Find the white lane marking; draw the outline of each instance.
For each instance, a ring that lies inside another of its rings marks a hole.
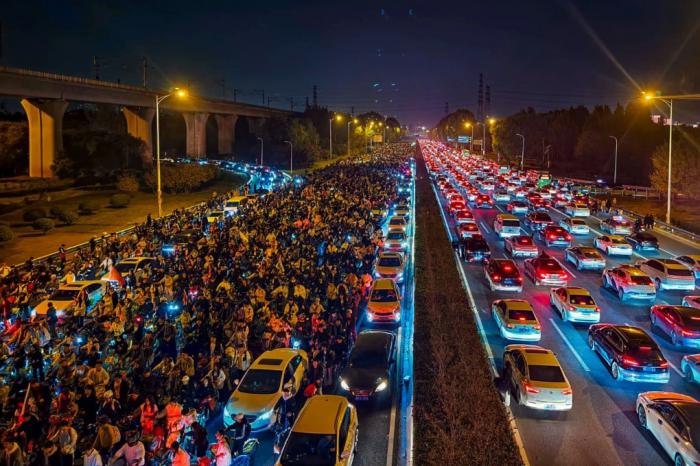
[[[571,272],[568,267],[567,267],[562,263],[561,262],[562,267],[575,279],[577,278],[576,275]],[[564,262],[567,262],[565,257]]]
[[[672,369],[682,378],[684,377],[683,373],[679,370],[677,366],[670,361],[667,360],[667,361]]]
[[[394,396],[392,401],[392,405],[390,413],[390,420],[388,436],[387,453],[387,459],[386,466],[393,466],[393,457],[395,438],[395,426],[397,409],[398,399],[400,397]],[[401,349],[402,339],[402,328],[400,327],[397,334],[397,347]]]
[[[487,233],[490,233],[490,230],[488,226],[482,221],[478,222],[481,224],[482,228],[486,230]]]
[[[579,363],[586,372],[590,372],[590,369],[568,339],[563,332],[552,318],[549,318],[549,320],[564,342],[569,348]]]

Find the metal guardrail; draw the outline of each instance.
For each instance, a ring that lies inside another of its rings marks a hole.
[[[101,235],[99,239],[95,239],[95,244],[102,244],[106,239],[114,236],[121,237],[132,232],[135,228],[135,225],[124,229],[109,233],[106,235]],[[88,247],[91,240],[89,240],[66,248],[66,255],[68,256]],[[33,264],[45,262],[50,258],[58,258],[59,254],[57,251],[49,254],[32,259]],[[206,204],[206,202],[200,202],[200,203],[190,206],[184,209],[186,211],[196,210]],[[236,171],[236,173],[247,175],[249,176],[246,186],[253,182],[254,177],[247,172],[242,172]],[[25,262],[19,264],[15,264],[13,268],[20,268],[24,266]],[[172,213],[155,219],[156,220],[172,216]]]
[[[28,76],[65,82],[103,87],[125,90],[135,91],[155,94],[155,91],[136,86],[124,84],[79,77],[24,69],[0,66],[0,72],[4,72],[24,76]]]
[[[700,243],[700,235],[684,229],[655,219],[654,224],[655,228],[658,228],[669,233],[694,242]],[[617,210],[626,216],[635,219],[639,218],[643,219],[644,216],[630,210],[618,207]]]

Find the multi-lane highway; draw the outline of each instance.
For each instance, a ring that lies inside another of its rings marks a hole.
[[[602,288],[601,273],[597,271],[579,271],[564,259],[563,248],[547,247],[540,241],[536,241],[540,250],[545,250],[565,267],[572,278],[569,284],[587,288],[601,309],[601,322],[632,325],[644,328],[658,342],[672,369],[668,384],[657,384],[616,381],[603,361],[588,347],[587,336],[588,326],[563,322],[558,313],[550,307],[548,286],[535,286],[528,277],[524,277],[522,293],[491,291],[486,280],[482,264],[458,262],[464,273],[466,287],[475,308],[489,355],[497,370],[501,370],[503,348],[510,343],[501,338],[490,311],[491,303],[498,298],[522,298],[531,302],[542,328],[542,339],[538,344],[555,352],[573,388],[573,409],[568,412],[543,412],[521,407],[513,403],[512,410],[529,462],[535,465],[570,464],[575,465],[608,465],[631,464],[654,465],[672,463],[655,439],[640,428],[635,410],[635,403],[638,393],[651,390],[664,390],[688,394],[700,399],[700,386],[685,381],[680,371],[681,357],[694,351],[679,350],[671,344],[668,338],[650,327],[649,304],[630,300],[621,303],[616,294]],[[606,256],[607,266],[629,263],[645,257],[673,257],[683,254],[699,254],[700,248],[664,235],[658,235],[661,248],[658,253],[637,252],[631,258]],[[472,208],[478,227],[489,244],[493,258],[506,258],[502,241],[493,231],[493,222],[497,214],[504,213],[504,205],[497,205],[492,209]],[[601,234],[598,217],[588,217],[586,221],[592,231],[586,236],[574,236],[573,245],[592,246],[595,237]],[[659,291],[656,303],[680,304],[683,296],[694,293],[670,291]],[[455,237],[455,224],[448,214],[446,199],[435,189],[451,237]],[[549,209],[549,213],[556,224],[566,215],[561,210]],[[523,259],[516,261],[522,273]],[[453,182],[465,197],[466,192]],[[526,227],[523,233],[532,234]]]

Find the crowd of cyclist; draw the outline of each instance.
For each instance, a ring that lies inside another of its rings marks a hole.
[[[44,262],[27,261],[23,266],[0,268],[0,311],[3,317],[0,356],[0,404],[2,424],[0,457],[5,465],[74,465],[83,461],[85,465],[206,464],[228,466],[242,453],[251,429],[241,414],[227,430],[220,430],[220,411],[252,361],[265,350],[296,345],[308,351],[310,365],[300,393],[285,393],[277,411],[280,422],[289,425],[306,397],[332,389],[354,338],[358,314],[372,279],[370,270],[383,235],[377,219],[370,217],[373,206],[386,204],[396,195],[394,179],[388,175],[410,150],[404,143],[380,148],[364,160],[336,164],[272,191],[218,222],[207,222],[207,212],[220,208],[230,194],[212,197],[206,205],[158,219],[149,218],[127,234],[106,236],[69,255],[62,248],[58,255]],[[121,276],[95,304],[80,293],[70,312],[59,316],[50,304],[45,317],[32,314],[33,306],[63,283],[81,279],[99,279],[124,257],[154,257],[151,267]],[[181,231],[194,231],[186,244],[166,253],[164,247]]]

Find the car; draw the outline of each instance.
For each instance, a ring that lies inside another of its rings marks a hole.
[[[590,269],[593,270],[601,270],[605,268],[606,262],[603,256],[595,249],[591,247],[576,246],[574,247],[570,247],[565,250],[565,256],[566,260],[574,264],[578,270]]]
[[[668,383],[670,376],[669,365],[655,341],[641,328],[625,325],[618,325],[606,323],[590,325],[588,332],[588,342],[591,349],[600,356],[604,363],[610,368],[611,374],[618,381],[626,380],[635,382]]]
[[[601,311],[588,290],[580,287],[568,287],[551,288],[550,292],[550,304],[560,315],[563,321],[579,322],[584,323],[597,323],[600,321]]]
[[[457,226],[457,232],[460,238],[469,238],[475,234],[482,235],[476,223],[462,223]]]
[[[270,429],[276,422],[275,410],[277,402],[281,399],[285,388],[295,394],[299,391],[308,366],[308,356],[304,350],[288,348],[279,348],[262,353],[250,366],[243,376],[240,382],[224,406],[223,415],[224,428],[230,426],[237,414],[244,414],[250,424],[253,431],[260,432]]]
[[[700,309],[700,296],[689,295],[684,297],[683,298],[681,302],[682,307],[683,306],[689,307],[693,307],[699,309]]]
[[[674,259],[686,265],[693,270],[696,279],[700,278],[700,255],[682,255],[684,256],[679,256]]]
[[[161,250],[165,255],[174,254],[180,251],[189,244],[197,240],[201,235],[199,231],[194,229],[184,229],[170,237],[170,241],[165,241],[162,246]]]
[[[224,204],[224,210],[227,215],[232,215],[237,214],[240,209],[248,203],[248,197],[244,195],[238,195],[240,196],[235,196],[228,199]]]
[[[376,221],[381,221],[385,219],[388,214],[388,209],[386,205],[382,204],[383,205],[378,205],[372,208],[371,210],[371,214],[372,218]]]
[[[487,280],[492,291],[500,290],[501,291],[513,291],[522,292],[522,277],[514,261],[507,259],[492,259],[484,264],[484,269]]]
[[[653,235],[647,232],[637,232],[626,236],[625,238],[635,251],[658,251],[659,247],[659,243],[657,238]]]
[[[604,232],[614,235],[627,235],[631,234],[632,230],[632,224],[622,216],[614,216],[600,222],[600,229]]]
[[[577,218],[564,218],[559,222],[559,226],[561,227],[571,234],[576,235],[588,235],[590,232],[590,228],[583,219]]]
[[[650,308],[650,317],[651,325],[656,327],[668,336],[674,346],[696,348],[700,347],[700,309],[692,307],[669,305],[655,305]]]
[[[394,229],[406,231],[408,228],[408,223],[405,218],[394,215],[394,216],[389,218],[389,223],[387,223],[387,227],[391,230]]]
[[[131,272],[136,273],[140,271],[149,270],[155,261],[155,259],[151,257],[132,257],[123,259],[117,263],[113,268],[126,280]],[[109,272],[101,277],[101,280],[109,281],[113,286],[118,283],[110,272]]]
[[[654,282],[657,290],[684,290],[693,291],[695,288],[695,281],[694,274],[687,266],[680,262],[672,259],[655,258],[653,259],[639,260],[636,265],[644,272],[650,276]]]
[[[390,251],[406,251],[408,244],[408,238],[406,232],[402,229],[390,228],[385,236],[383,249]]]
[[[476,208],[493,208],[495,203],[494,202],[492,198],[487,195],[477,195],[473,202]]]
[[[404,203],[397,205],[394,209],[394,215],[403,217],[407,219],[409,218],[411,209],[409,205],[408,205]]]
[[[565,213],[573,217],[586,217],[590,216],[590,210],[588,204],[584,203],[577,202],[575,203],[566,204]]]
[[[400,321],[401,309],[401,297],[397,285],[393,280],[385,278],[379,278],[373,282],[369,294],[367,305],[367,319],[371,322],[385,322],[394,323]]]
[[[538,231],[546,227],[554,224],[553,220],[547,213],[543,212],[531,212],[524,217],[523,223],[530,228],[533,232]]]
[[[700,464],[700,437],[698,433],[700,429],[700,403],[689,395],[660,391],[649,391],[638,394],[636,404],[637,417],[641,427],[646,430],[656,439],[675,465],[679,466]]]
[[[364,330],[358,334],[355,342],[350,352],[347,365],[340,375],[339,382],[340,388],[356,401],[365,401],[382,393],[386,394],[390,398],[391,375],[393,371],[394,357],[395,334],[391,332],[378,330]]]
[[[605,269],[602,274],[603,286],[614,291],[623,302],[628,298],[654,301],[656,298],[656,288],[651,277],[635,266],[623,264],[619,266]]]
[[[497,203],[506,203],[510,202],[511,198],[510,194],[507,191],[503,190],[493,191],[492,196],[493,200]]]
[[[533,409],[559,411],[567,411],[571,409],[573,404],[573,394],[571,386],[561,367],[555,355],[551,350],[535,345],[518,344],[505,346],[503,357],[503,378],[516,403]]]
[[[504,244],[504,250],[513,257],[536,257],[538,254],[538,248],[531,236],[524,235],[510,237],[505,239]]]
[[[540,341],[541,337],[541,326],[529,302],[525,300],[517,299],[499,299],[492,303],[491,310],[493,318],[499,330],[500,336],[504,339],[518,341]]]
[[[297,416],[289,434],[286,439],[275,464],[276,466],[297,465],[314,465],[351,466],[355,457],[359,436],[357,408],[348,401],[345,397],[337,395],[317,395],[308,399]]]
[[[82,293],[86,293],[86,312],[92,310],[97,304],[103,298],[107,291],[106,282],[101,280],[86,280],[82,281],[75,281],[61,285],[46,299],[37,304],[31,312],[31,316],[42,316],[47,314],[49,304],[51,302],[56,310],[57,317],[62,317],[72,311],[77,301],[78,296]]]
[[[208,223],[217,223],[223,220],[226,214],[226,212],[222,210],[211,210],[206,214],[206,219]]]
[[[631,256],[633,253],[632,247],[625,241],[624,237],[617,235],[601,235],[594,240],[594,246],[600,250],[604,251],[608,255],[612,255]]]
[[[513,236],[519,236],[521,232],[520,223],[517,217],[511,214],[498,214],[495,219],[493,225],[494,230],[500,238],[503,238]]]
[[[567,285],[569,279],[569,275],[557,260],[545,253],[541,253],[540,255],[534,258],[525,260],[524,265],[525,274],[530,276],[535,285],[563,286]]]
[[[686,381],[692,383],[696,383],[700,382],[700,354],[687,354],[682,357],[681,362],[680,369]]]
[[[490,259],[491,253],[487,243],[484,239],[482,235],[472,235],[471,237],[463,239],[462,238],[460,246],[462,253],[462,258],[467,262],[474,262],[478,261],[483,262]]]
[[[514,200],[508,204],[506,208],[508,212],[509,212],[515,215],[522,214],[527,214],[528,210],[528,206],[525,202]]]
[[[470,223],[475,223],[475,219],[473,213],[466,209],[462,209],[464,210],[457,211],[455,214],[455,221],[457,224]]]
[[[377,278],[388,278],[402,284],[404,277],[404,259],[402,254],[398,252],[388,251],[384,251],[379,254],[374,266],[374,276]]]
[[[547,247],[556,246],[562,246],[567,247],[571,246],[572,237],[567,231],[558,226],[550,225],[536,231],[539,239],[543,241]]]

